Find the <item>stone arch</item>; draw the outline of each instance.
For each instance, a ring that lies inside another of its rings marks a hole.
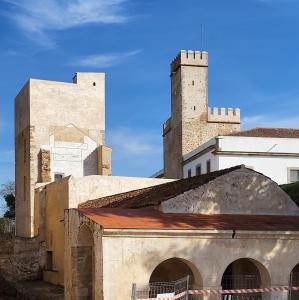
[[[203,282],[202,277],[197,267],[191,262],[187,260],[182,258],[173,257],[163,261],[156,266],[153,270],[150,276],[149,281],[150,284],[156,282],[171,282],[180,279],[189,275],[190,280],[189,284],[194,286],[201,287]]]
[[[94,286],[94,244],[93,233],[89,226],[84,224],[80,226],[78,233],[77,240],[77,246],[72,248],[72,255],[73,265],[72,280],[73,288],[75,295],[75,299],[83,300],[87,300],[94,299]]]
[[[294,266],[290,273],[289,285],[293,287],[298,287],[299,285],[299,262],[298,264]],[[289,294],[289,300],[299,300],[299,291],[290,291]]]
[[[223,289],[237,289],[256,288],[269,287],[271,284],[271,279],[268,271],[265,266],[258,261],[254,259],[250,258],[240,258],[231,262],[226,268],[223,273],[221,280],[221,285]]]

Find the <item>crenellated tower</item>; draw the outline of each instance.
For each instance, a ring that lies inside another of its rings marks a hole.
[[[172,62],[170,66],[171,88],[171,117],[164,123],[163,130],[164,158],[164,177],[169,178],[182,178],[182,157],[210,139],[215,136],[231,133],[240,130],[240,110],[236,108],[208,108],[208,53],[204,51],[190,51],[181,50]]]

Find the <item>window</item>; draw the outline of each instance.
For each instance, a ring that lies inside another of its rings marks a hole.
[[[26,201],[26,176],[24,176],[23,181],[23,200]]]
[[[289,168],[289,183],[293,183],[299,181],[299,168]]]
[[[27,154],[26,143],[26,139],[24,139],[24,153],[23,151],[24,157],[24,163],[26,163]]]
[[[64,176],[64,174],[60,173],[55,173],[54,176],[54,181],[58,181],[62,179]]]
[[[201,168],[201,164],[200,164],[196,166],[196,176],[203,174],[202,173]]]
[[[188,178],[192,177],[192,172],[190,168],[188,171]]]
[[[53,252],[51,251],[47,251],[46,254],[46,270],[53,270]]]
[[[206,173],[212,172],[211,171],[211,161],[209,160],[207,160],[206,165]]]
[[[96,82],[93,82],[93,86],[96,86]]]

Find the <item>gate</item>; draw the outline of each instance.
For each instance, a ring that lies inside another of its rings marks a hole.
[[[189,275],[183,278],[176,281],[168,282],[158,282],[150,283],[144,286],[138,286],[135,284],[133,284],[132,289],[132,300],[151,300],[158,299],[156,300],[170,299],[174,297],[178,300],[188,300],[187,292],[189,288]]]

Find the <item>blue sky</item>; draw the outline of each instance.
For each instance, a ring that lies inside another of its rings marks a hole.
[[[13,99],[29,77],[70,82],[75,71],[106,71],[106,93],[107,143],[113,147],[113,175],[149,176],[162,166],[162,148],[161,125],[170,115],[170,96],[169,63],[180,49],[209,50],[209,102],[211,106],[241,107],[243,128],[258,126],[289,127],[299,127],[299,89],[298,85],[299,71],[299,0],[112,0],[0,0],[0,97],[1,101],[0,116],[0,184],[14,177]],[[203,39],[201,35],[201,24],[204,29]]]

